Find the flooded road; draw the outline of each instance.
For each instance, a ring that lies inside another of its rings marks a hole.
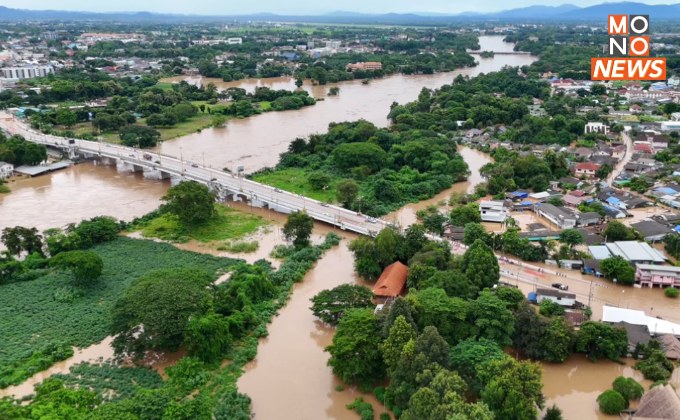
[[[96,216],[109,215],[128,221],[156,209],[171,182],[145,180],[141,173],[118,173],[115,166],[106,166],[93,161],[73,166],[67,169],[43,176],[18,180],[9,184],[12,192],[8,194],[0,194],[0,230],[6,227],[16,226],[35,227],[40,230],[63,226]]]
[[[492,58],[475,58],[480,62],[477,67],[430,75],[395,75],[373,80],[365,86],[359,80],[323,86],[304,85],[304,89],[317,98],[324,97],[324,101],[298,111],[271,112],[244,119],[230,120],[224,128],[209,129],[177,139],[165,142],[159,148],[162,153],[178,156],[182,154],[186,159],[211,165],[216,168],[226,167],[232,169],[243,164],[247,173],[266,167],[274,166],[278,162],[279,154],[287,150],[288,144],[297,137],[305,137],[311,134],[326,132],[329,123],[365,119],[381,127],[388,126],[387,114],[393,102],[404,103],[415,100],[423,87],[434,89],[451,82],[459,74],[472,76],[499,70],[505,66],[521,66],[530,64],[535,58],[528,55],[497,55]],[[225,83],[214,79],[206,80],[216,84],[219,88],[242,87],[252,91],[257,86],[267,86],[278,89],[295,90],[294,78],[277,78],[262,80],[250,80]],[[482,50],[508,51],[513,45],[502,42],[503,36],[481,36],[480,43]],[[327,97],[327,91],[333,86],[340,86],[339,96]],[[194,77],[190,82],[199,83]]]

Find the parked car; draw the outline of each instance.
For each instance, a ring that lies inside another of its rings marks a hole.
[[[564,284],[560,283],[553,283],[552,286],[554,288],[556,288],[560,290],[568,290],[568,286]]]
[[[192,162],[191,167],[198,168],[198,164],[194,163],[193,164]]]

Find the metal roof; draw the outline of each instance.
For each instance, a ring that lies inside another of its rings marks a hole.
[[[606,246],[600,245],[594,245],[588,247],[589,250],[594,259],[599,260],[603,260],[612,257],[612,255]]]
[[[613,243],[606,243],[605,245],[611,253],[616,256],[620,256],[628,261],[651,261],[661,263],[665,262],[664,256],[645,242],[629,241],[618,241]]]

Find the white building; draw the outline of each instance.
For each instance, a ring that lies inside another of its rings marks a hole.
[[[661,130],[664,131],[680,131],[680,121],[665,121],[661,123]]]
[[[9,178],[12,174],[14,170],[14,166],[12,164],[0,161],[0,179],[5,179]]]
[[[233,38],[229,38],[225,41],[230,45],[241,45],[242,43],[242,38],[240,37],[231,37]]]
[[[51,73],[54,73],[54,69],[50,66],[28,66],[26,67],[5,67],[0,70],[2,73],[2,77],[8,79],[29,79],[39,77],[44,77]]]
[[[536,301],[539,305],[543,300],[549,300],[562,306],[567,307],[573,307],[576,302],[576,295],[572,293],[568,293],[564,292],[554,289],[545,289],[539,288],[536,292]]]
[[[479,207],[480,214],[482,221],[489,222],[495,222],[502,223],[506,221],[507,215],[506,210],[502,201],[481,201]]]
[[[621,322],[625,322],[634,325],[642,325],[647,326],[649,331],[652,335],[671,334],[675,336],[680,336],[680,325],[666,320],[646,315],[644,311],[621,308],[603,305],[602,322],[615,324]]]
[[[589,122],[585,125],[584,132],[586,134],[591,133],[595,133],[608,134],[609,130],[609,127],[603,123],[599,122]]]

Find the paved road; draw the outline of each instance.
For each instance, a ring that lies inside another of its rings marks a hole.
[[[0,113],[0,128],[11,134],[17,134],[32,142],[65,149],[71,147],[77,148],[78,152],[91,155],[110,158],[143,168],[147,171],[158,171],[187,180],[192,180],[215,187],[219,187],[246,197],[250,200],[265,202],[277,211],[287,213],[303,209],[316,220],[335,225],[342,229],[373,236],[389,224],[385,221],[368,217],[340,207],[326,204],[319,201],[296,194],[280,190],[228,173],[175,157],[136,149],[120,145],[47,135],[34,130],[23,121],[7,113]]]
[[[631,138],[628,133],[624,131],[621,134],[626,148],[626,152],[622,160],[615,167],[607,178],[606,181],[610,186],[618,175],[622,173],[625,167],[625,165],[629,163],[632,157],[634,149],[633,142]]]

